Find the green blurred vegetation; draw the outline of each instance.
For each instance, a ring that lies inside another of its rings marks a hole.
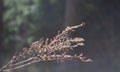
[[[24,44],[28,44],[32,42],[34,39],[34,37],[32,35],[36,30],[38,26],[37,27],[38,21],[38,14],[37,16],[38,12],[37,13],[38,9],[38,8],[36,4],[38,3],[37,1],[39,0],[33,0],[35,1],[31,0],[4,0],[5,6],[4,21],[4,28],[5,26],[4,30],[5,36],[4,34],[5,40],[4,39],[5,43],[6,48],[5,46],[6,49],[9,45],[10,48],[16,49],[15,48],[19,49],[19,48],[23,47]]]
[[[18,50],[23,47],[31,44],[33,41],[38,40],[39,40],[41,36],[44,37],[50,37],[51,33],[48,32],[51,32],[56,29],[54,28],[60,26],[54,21],[58,21],[57,19],[61,17],[63,14],[63,6],[65,5],[61,4],[65,1],[61,0],[4,0],[5,11],[4,14],[4,47],[8,49],[12,49],[10,48],[14,49],[12,50],[16,49]]]

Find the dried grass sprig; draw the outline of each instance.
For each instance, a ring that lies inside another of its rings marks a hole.
[[[83,46],[84,45],[83,41],[84,43],[84,39],[82,38],[77,38],[79,37],[74,38],[70,38],[69,36],[71,32],[72,33],[76,29],[83,26],[83,22],[82,24],[74,26],[68,27],[60,33],[57,35],[52,39],[46,39],[45,41],[42,39],[41,39],[38,41],[33,42],[29,48],[23,48],[23,51],[21,52],[17,52],[13,55],[12,59],[8,62],[8,64],[0,69],[0,72],[10,71],[13,70],[29,65],[37,62],[46,61],[54,61],[58,62],[71,61],[76,60],[74,61],[90,62],[93,60],[89,59],[88,59],[82,55],[84,54],[82,53],[79,55],[69,55],[68,56],[67,51],[72,50],[77,47],[79,46]]]

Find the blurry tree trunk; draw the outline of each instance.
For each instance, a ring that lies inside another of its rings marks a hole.
[[[82,0],[66,0],[66,4],[65,17],[65,23],[64,21],[65,25],[70,25],[79,24],[80,22],[80,10],[82,9],[79,9],[80,1]]]
[[[2,48],[2,43],[3,39],[2,34],[3,36],[3,0],[0,0],[0,52]]]
[[[3,59],[2,59],[4,51],[3,53],[3,44],[2,46],[3,38],[3,0],[0,0],[0,65],[2,65]]]

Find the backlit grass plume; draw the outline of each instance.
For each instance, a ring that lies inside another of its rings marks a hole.
[[[37,62],[46,61],[54,61],[58,62],[71,61],[76,61],[89,62],[93,61],[91,59],[87,59],[87,58],[83,56],[83,53],[81,53],[78,55],[71,55],[66,53],[70,51],[71,50],[72,50],[77,47],[78,49],[78,46],[83,46],[84,44],[84,39],[82,38],[77,37],[75,38],[71,38],[68,36],[78,28],[83,26],[83,22],[82,24],[78,25],[65,28],[65,30],[64,30],[60,33],[59,33],[54,37],[52,38],[54,39],[47,39],[45,40],[41,39],[38,41],[33,42],[30,46],[29,48],[23,48],[22,52],[17,52],[13,55],[12,59],[8,62],[8,64],[0,69],[0,72],[10,71],[13,70],[29,65]]]

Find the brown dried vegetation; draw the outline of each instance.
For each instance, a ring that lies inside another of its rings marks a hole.
[[[80,55],[69,55],[66,53],[70,51],[71,50],[72,50],[77,47],[78,49],[78,46],[82,46],[84,45],[83,41],[84,43],[84,39],[82,38],[77,38],[79,37],[74,38],[70,38],[69,36],[71,32],[72,33],[76,29],[82,26],[83,26],[83,22],[81,25],[79,25],[68,27],[60,33],[56,35],[53,39],[47,39],[45,40],[41,39],[38,41],[33,42],[29,48],[23,48],[23,51],[21,52],[17,52],[13,55],[12,59],[8,62],[8,64],[0,69],[0,72],[10,71],[13,70],[29,65],[37,62],[46,61],[54,61],[58,62],[71,61],[75,60],[76,61],[89,62],[93,61],[91,59],[87,59],[87,58],[83,56],[83,53],[80,53]]]

